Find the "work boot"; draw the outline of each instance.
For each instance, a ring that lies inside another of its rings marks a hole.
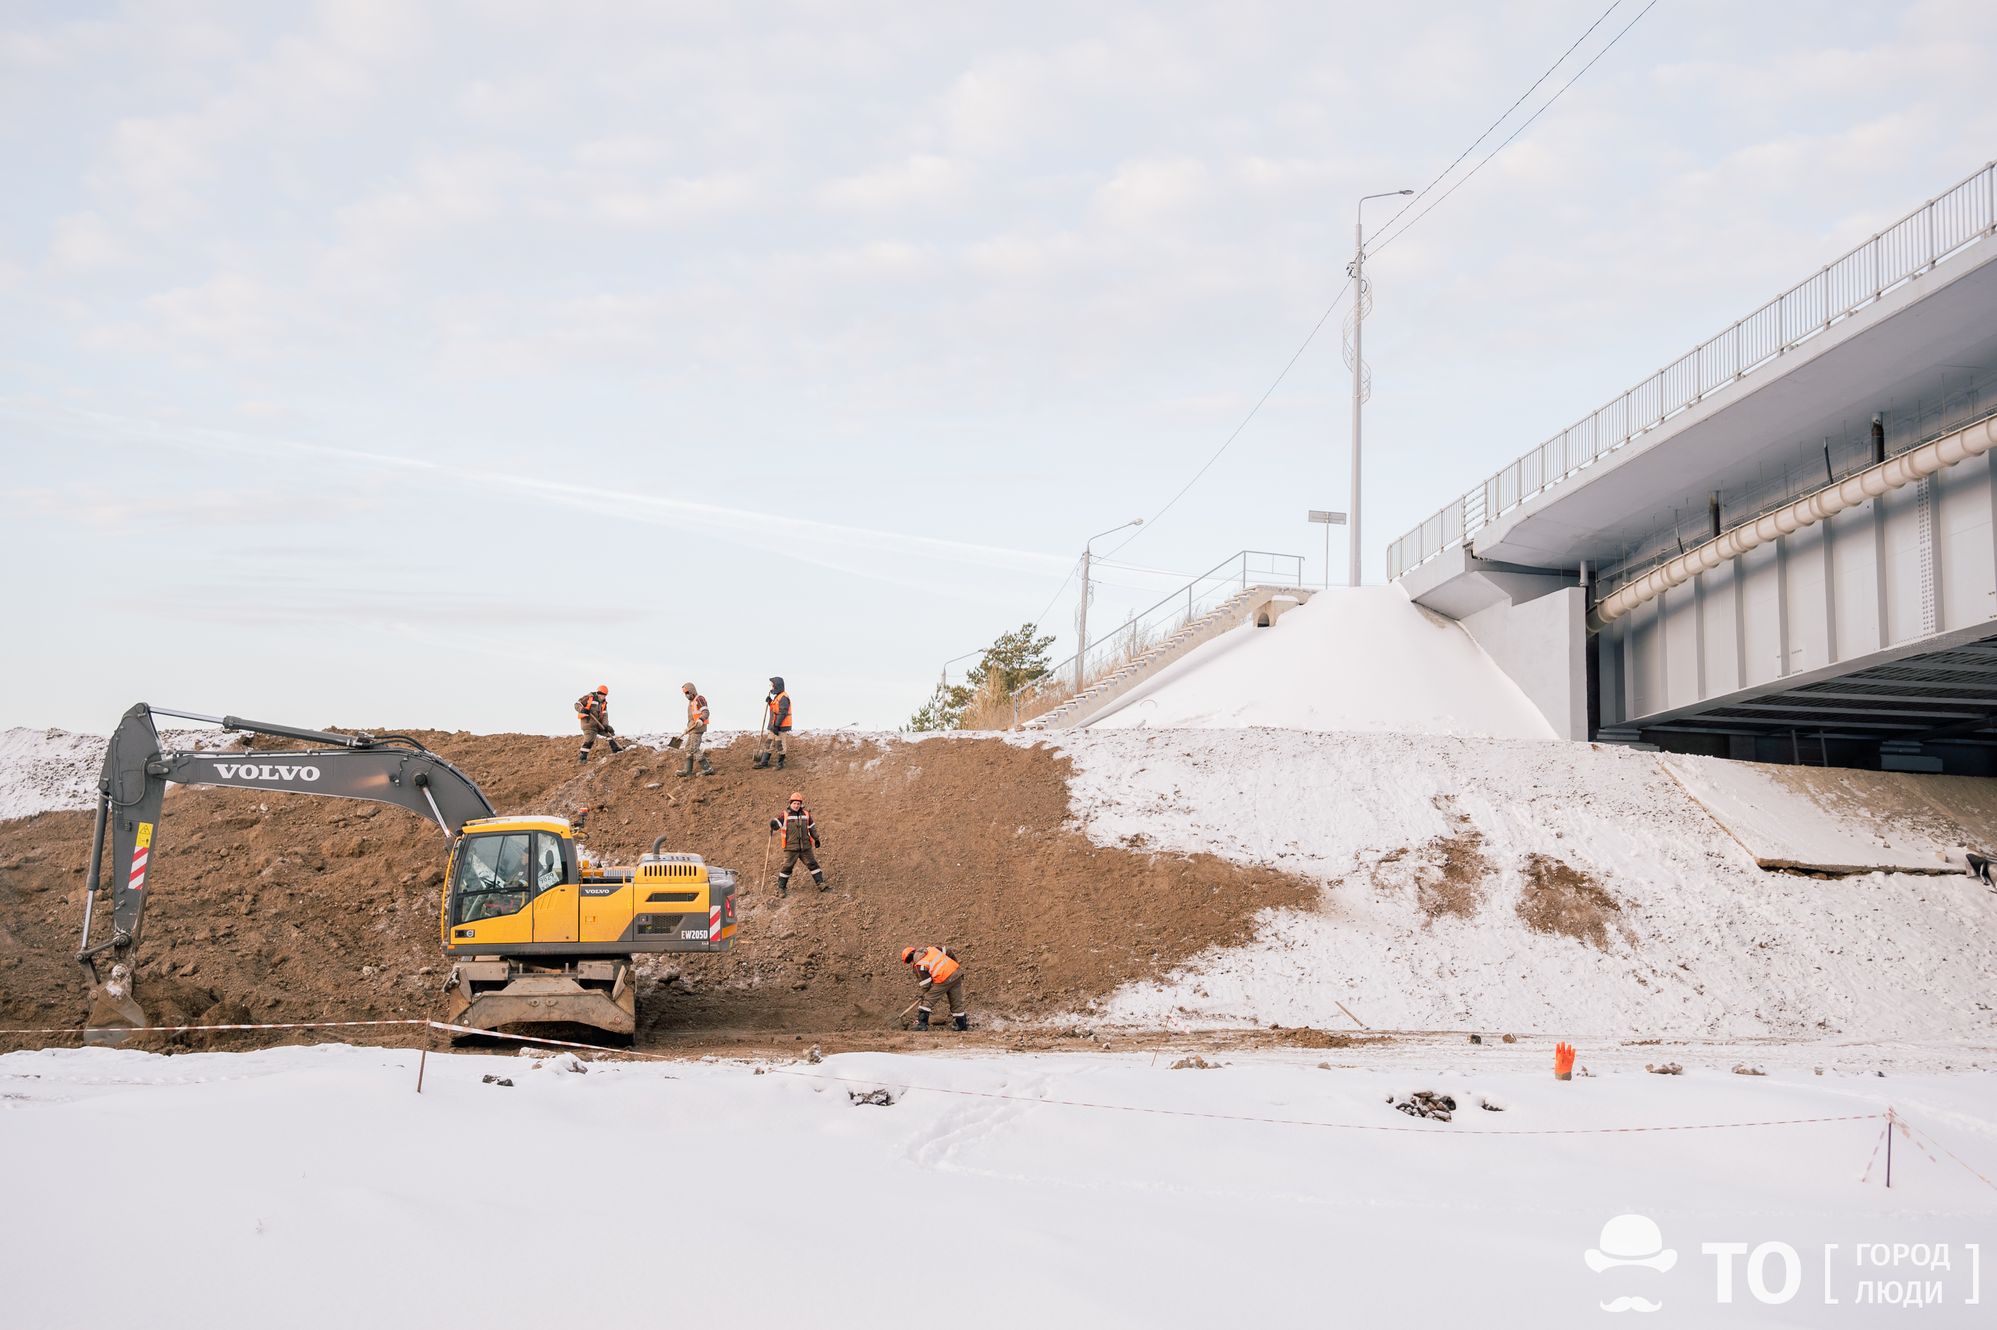
[[[676,774],[682,778],[686,778],[691,777],[694,773],[694,763],[692,758],[688,757],[683,763],[682,767]]]
[[[785,768],[787,758],[786,754],[778,753],[776,760],[776,769],[781,770]]]
[[[818,889],[822,892],[829,891],[830,889],[822,871],[813,871],[813,877]]]
[[[620,745],[615,739],[609,740],[609,749],[612,754],[621,753],[624,749],[624,745]]]
[[[586,764],[589,756],[589,751],[586,749],[580,751],[578,759],[579,763]]]
[[[709,777],[713,776],[717,773],[703,753],[700,760],[701,774]]]
[[[787,895],[788,880],[788,875],[780,875],[777,881],[777,888],[779,896],[783,896]]]
[[[928,1030],[930,1026],[930,1018],[931,1014],[929,1010],[918,1010],[915,1029],[920,1030]]]
[[[953,1017],[953,1028],[957,1031],[966,1031],[968,1028],[968,1019],[966,1014],[955,1014]]]
[[[770,764],[770,754],[767,752],[759,753],[751,765],[757,769],[767,768]]]

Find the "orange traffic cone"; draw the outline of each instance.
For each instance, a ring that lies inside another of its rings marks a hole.
[[[1571,1045],[1560,1041],[1556,1046],[1554,1065],[1554,1073],[1557,1080],[1567,1081],[1572,1079],[1576,1051]]]

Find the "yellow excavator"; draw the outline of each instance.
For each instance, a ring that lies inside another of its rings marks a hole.
[[[140,705],[128,709],[109,743],[101,775],[78,956],[93,984],[86,1040],[118,1044],[151,1024],[135,996],[134,973],[166,784],[205,785],[364,800],[397,806],[436,823],[449,844],[441,904],[441,943],[455,964],[445,984],[447,1020],[487,1031],[520,1024],[574,1023],[629,1037],[637,1024],[631,958],[641,953],[726,951],[736,935],[736,874],[689,853],[666,853],[661,836],[635,866],[611,867],[593,864],[569,819],[551,816],[497,816],[473,780],[408,736],[335,733]],[[306,750],[162,752],[154,716],[215,724],[227,731],[328,745]],[[108,844],[111,936],[93,944],[90,933]]]

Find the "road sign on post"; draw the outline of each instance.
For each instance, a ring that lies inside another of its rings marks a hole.
[[[1308,522],[1325,525],[1325,585],[1327,589],[1330,584],[1330,570],[1329,559],[1331,527],[1345,524],[1347,520],[1346,514],[1342,512],[1319,510],[1309,510],[1307,516]]]

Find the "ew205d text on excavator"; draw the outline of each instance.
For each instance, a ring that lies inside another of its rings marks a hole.
[[[100,778],[78,959],[91,977],[92,998],[85,1036],[93,1043],[117,1043],[150,1024],[135,994],[134,977],[165,790],[170,782],[362,800],[397,806],[434,822],[449,841],[440,923],[444,952],[456,962],[445,987],[449,1021],[483,1030],[527,1023],[578,1023],[623,1036],[634,1033],[636,1012],[631,960],[638,953],[727,951],[736,935],[735,874],[690,853],[662,853],[662,836],[634,867],[605,867],[592,863],[569,820],[552,816],[497,816],[473,780],[408,736],[335,733],[137,705],[126,712],[109,744]],[[332,746],[301,751],[161,751],[155,715],[218,725],[230,731]],[[107,840],[110,856],[111,935],[93,944],[91,934]]]

